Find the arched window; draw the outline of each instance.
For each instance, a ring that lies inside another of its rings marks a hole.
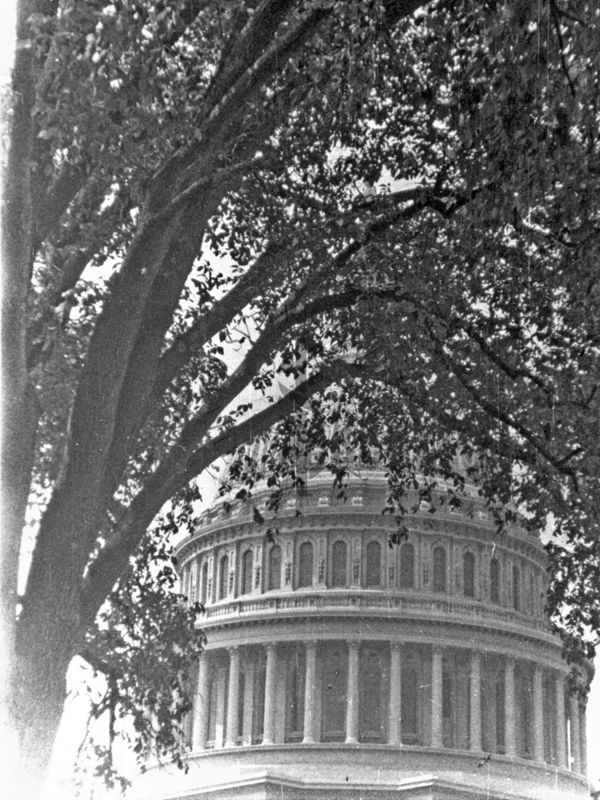
[[[220,558],[219,563],[218,586],[218,600],[224,599],[227,595],[228,571],[229,563],[228,556],[225,554]]]
[[[268,568],[269,566],[268,587],[271,590],[280,588],[281,584],[281,547],[278,545],[273,545],[269,551]]]
[[[438,592],[446,592],[446,575],[447,571],[446,564],[447,559],[444,547],[438,545],[433,550],[433,591]]]
[[[191,604],[196,601],[196,588],[197,566],[195,560],[190,568],[189,577],[188,598]]]
[[[253,559],[253,552],[251,549],[247,549],[243,554],[242,559],[242,569],[241,594],[249,594],[252,590]]]
[[[500,566],[497,558],[492,558],[490,564],[490,599],[492,603],[500,603]]]
[[[313,547],[311,542],[304,542],[300,545],[299,552],[298,583],[298,587],[304,587],[311,586],[313,582]]]
[[[473,553],[466,551],[463,556],[463,592],[466,597],[475,597],[475,558]]]
[[[528,585],[527,596],[527,609],[529,613],[534,614],[535,612],[535,608],[534,599],[535,595],[534,588],[534,577],[532,572],[529,572],[528,576],[528,580],[527,587]]]
[[[381,585],[381,545],[376,541],[372,541],[367,544],[366,551],[366,560],[365,581],[367,587],[376,587]]]
[[[208,562],[204,561],[201,571],[201,593],[200,598],[202,604],[206,604],[207,600],[208,568]]]
[[[520,594],[520,571],[518,565],[513,565],[512,576],[513,607],[517,610],[520,610],[521,603]]]
[[[415,560],[414,547],[411,543],[403,543],[400,549],[400,574],[399,578],[400,582],[400,588],[407,589],[414,588],[414,564]]]
[[[337,541],[333,544],[332,551],[332,560],[331,579],[333,587],[342,587],[346,586],[347,580],[347,549],[345,541]]]

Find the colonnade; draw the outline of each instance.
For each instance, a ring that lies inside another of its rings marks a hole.
[[[379,743],[398,747],[416,744],[432,748],[456,747],[477,753],[496,752],[512,758],[525,757],[579,773],[586,771],[585,710],[575,695],[565,696],[565,674],[559,669],[544,668],[533,661],[504,655],[494,656],[494,698],[488,697],[489,667],[481,651],[398,642],[379,646],[385,656],[385,699],[381,704],[387,715]],[[343,668],[339,673],[344,683],[341,696],[345,709],[344,729],[338,738],[322,738],[322,691],[317,687],[326,657],[327,642],[312,640],[299,645],[293,642],[206,651],[200,659],[192,726],[193,750],[227,748],[251,744],[264,745],[283,744],[287,741],[279,705],[289,705],[289,687],[281,688],[286,679],[286,648],[300,648],[302,673],[299,684],[304,696],[296,702],[301,711],[297,741],[307,745],[333,740],[353,744],[368,740],[361,729],[361,655],[368,643],[352,639],[334,644],[345,652]],[[419,692],[423,722],[420,740],[405,735],[403,726],[406,698],[403,692],[404,667],[408,651],[417,646],[422,660],[422,684],[414,689]],[[450,701],[461,716],[462,736],[449,742],[445,728]],[[465,666],[464,681],[458,689],[449,689],[457,652]],[[256,687],[257,652],[260,657],[260,692]],[[522,690],[527,692],[527,713],[522,706]],[[214,733],[209,739],[209,719],[212,713]],[[527,674],[526,690],[522,689],[521,674]],[[491,742],[489,733],[490,723],[494,730]]]

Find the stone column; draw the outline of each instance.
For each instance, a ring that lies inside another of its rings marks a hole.
[[[564,681],[564,676],[560,673],[555,676],[555,694],[556,716],[556,723],[557,761],[557,765],[562,768],[568,768],[566,729],[565,698],[564,694],[565,690]]]
[[[390,701],[389,724],[389,745],[401,745],[401,645],[398,643],[392,643],[390,653]]]
[[[571,768],[574,772],[581,773],[581,760],[580,733],[579,702],[579,698],[575,695],[569,696],[569,709],[571,740]]]
[[[470,723],[469,727],[470,737],[470,750],[480,752],[482,748],[481,709],[481,656],[479,652],[472,651],[470,662]]]
[[[262,745],[269,745],[274,743],[274,718],[276,681],[277,653],[275,644],[268,644],[266,647],[266,664],[265,687],[263,728],[263,734]]]
[[[432,650],[431,673],[431,743],[432,747],[442,747],[442,649],[435,647]]]
[[[346,720],[346,743],[358,743],[359,705],[359,642],[351,641],[348,645],[348,668],[347,691]]]
[[[198,681],[193,714],[192,737],[192,750],[206,749],[208,734],[210,688],[209,655],[205,652],[200,657],[198,672]]]
[[[586,717],[586,707],[582,704],[580,707],[580,742],[581,764],[581,771],[583,775],[587,775],[587,740]]]
[[[303,744],[311,744],[315,742],[315,704],[316,700],[315,696],[316,676],[316,656],[317,646],[315,641],[306,642],[305,677],[304,709]]]
[[[255,664],[253,658],[245,664],[244,671],[244,687],[243,710],[242,735],[242,742],[244,746],[248,746],[252,744],[252,733],[253,711]]]
[[[513,658],[506,658],[505,665],[505,747],[506,755],[513,757],[516,755],[515,692],[515,663]]]
[[[215,738],[214,745],[215,749],[219,749],[223,747],[224,739],[225,692],[227,675],[225,667],[219,666],[216,677],[216,708],[215,717],[216,721],[215,730]]]
[[[544,743],[544,723],[543,700],[543,678],[541,666],[536,665],[534,668],[533,683],[533,754],[534,760],[542,762],[545,760]]]
[[[226,736],[225,747],[232,747],[236,746],[238,733],[239,721],[239,694],[240,672],[240,656],[238,647],[233,647],[229,649],[229,669],[228,690],[227,713]]]

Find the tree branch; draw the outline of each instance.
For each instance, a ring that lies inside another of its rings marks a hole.
[[[77,194],[81,190],[88,175],[88,167],[82,161],[78,164],[64,163],[53,183],[37,205],[35,219],[35,235],[34,250],[36,253],[41,244],[56,225],[61,217]]]
[[[265,158],[252,157],[248,160],[232,164],[195,181],[183,189],[162,208],[150,215],[148,220],[150,224],[160,224],[188,204],[193,202],[199,198],[203,192],[219,188],[222,195],[227,192],[233,179],[237,179],[243,174],[253,169],[264,165]]]
[[[260,292],[262,282],[266,276],[273,277],[273,267],[287,251],[282,245],[271,243],[240,278],[230,291],[209,310],[200,316],[186,332],[177,337],[160,358],[157,374],[151,393],[152,402],[159,400],[167,387],[192,357],[220,331],[224,329]]]
[[[309,397],[336,381],[348,376],[359,377],[368,373],[368,367],[338,362],[308,378],[278,401],[199,446],[199,440],[174,447],[175,457],[171,454],[158,468],[115,526],[114,534],[89,567],[81,590],[83,619],[91,623],[105,599],[121,575],[128,567],[130,555],[134,552],[147,528],[164,503],[191,480],[217,459],[268,430],[271,426],[307,401]]]

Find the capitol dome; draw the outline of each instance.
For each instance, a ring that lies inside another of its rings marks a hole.
[[[442,505],[433,512],[425,505],[407,517],[408,539],[397,545],[388,545],[396,523],[382,513],[386,486],[383,473],[368,469],[351,479],[343,500],[331,489],[331,475],[312,473],[303,491],[289,496],[279,513],[275,535],[267,537],[249,504],[217,505],[201,519],[194,534],[179,545],[178,556],[185,594],[207,606],[202,621],[208,644],[200,660],[189,732],[192,744],[188,774],[148,770],[144,798],[323,800],[409,800],[427,798],[434,800],[546,800],[588,797],[584,701],[567,690],[568,667],[561,656],[561,642],[551,631],[544,613],[547,560],[538,538],[515,526],[500,535],[474,490],[458,512]],[[268,496],[266,492],[253,498],[260,511]],[[417,493],[406,505],[417,504]]]

